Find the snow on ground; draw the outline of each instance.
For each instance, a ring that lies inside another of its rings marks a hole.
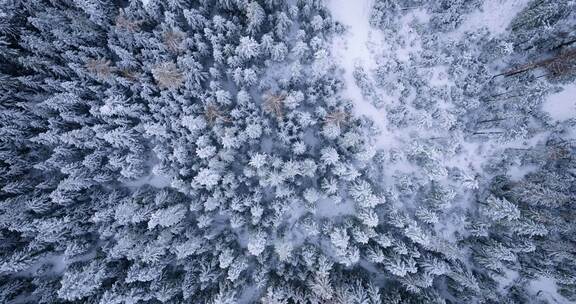
[[[350,98],[353,102],[356,115],[364,115],[373,120],[375,124],[382,132],[376,140],[378,146],[388,146],[392,144],[394,140],[393,135],[388,132],[386,120],[386,116],[367,100],[363,95],[354,78],[353,73],[356,66],[363,67],[367,72],[376,66],[369,48],[378,42],[373,38],[379,34],[377,30],[372,28],[369,23],[369,19],[371,8],[373,4],[373,0],[360,0],[356,1],[344,0],[329,0],[327,4],[335,20],[341,23],[347,28],[347,32],[343,35],[334,39],[332,47],[333,53],[338,63],[344,70],[344,76],[345,86],[343,94],[345,98]]]
[[[414,10],[405,14],[401,19],[401,31],[395,34],[404,39],[405,43],[402,49],[392,49],[390,44],[384,41],[384,33],[368,24],[373,0],[350,1],[346,0],[328,0],[328,6],[335,20],[346,26],[347,32],[333,41],[332,50],[338,64],[343,67],[345,86],[343,96],[352,100],[356,115],[364,115],[373,120],[375,124],[382,132],[375,141],[375,148],[388,152],[392,149],[405,148],[410,142],[409,138],[418,139],[437,137],[449,137],[449,134],[440,133],[427,127],[417,128],[388,128],[386,108],[398,102],[396,98],[392,98],[376,87],[376,94],[384,99],[384,106],[378,109],[362,93],[353,76],[354,69],[360,66],[372,78],[373,70],[377,68],[376,59],[388,52],[407,65],[410,54],[418,54],[421,38],[412,27],[413,22],[425,22],[430,19],[425,10]],[[534,146],[542,139],[539,135],[531,139],[503,144],[495,138],[487,140],[482,138],[462,139],[458,153],[454,155],[449,153],[440,157],[443,165],[449,168],[457,167],[472,176],[482,173],[484,164],[494,155],[508,148],[528,148]],[[494,34],[502,33],[515,15],[527,5],[528,0],[486,0],[481,9],[470,14],[456,32],[463,32],[486,27]],[[452,86],[453,82],[449,79],[448,66],[432,66],[428,72],[430,85],[439,88]],[[399,163],[389,164],[384,175],[389,177],[400,172],[412,171],[410,167]],[[561,101],[551,98],[550,104],[565,103],[568,95],[576,96],[576,85],[565,91],[558,97]],[[512,174],[517,178],[530,171],[517,168]],[[440,108],[450,111],[453,104],[439,104]],[[565,112],[561,114],[574,116]],[[369,79],[373,84],[375,79]],[[576,111],[575,105],[572,110]]]
[[[573,303],[558,293],[556,284],[554,280],[550,278],[545,277],[541,277],[534,280],[529,283],[532,294],[534,296],[539,300],[544,300],[548,303]]]
[[[438,87],[447,86],[449,86],[453,84],[449,79],[448,74],[448,66],[442,66],[438,65],[440,66],[435,66],[431,71],[431,78],[429,82],[430,85]]]
[[[335,203],[333,199],[323,199],[316,203],[316,215],[322,217],[334,217],[342,215],[348,215],[356,213],[354,207],[354,202],[350,201],[346,201],[338,203]]]
[[[518,164],[510,167],[508,171],[508,175],[510,176],[512,181],[519,181],[523,179],[527,174],[534,172],[538,170],[538,166],[534,165],[532,165],[522,166]]]
[[[465,17],[465,21],[456,30],[458,34],[462,34],[467,31],[474,31],[485,27],[494,35],[502,34],[506,31],[509,24],[516,15],[527,6],[530,0],[485,0],[482,7],[478,10]]]
[[[129,187],[133,187],[135,188],[140,187],[147,184],[152,186],[153,187],[158,188],[162,188],[169,187],[171,184],[171,180],[167,177],[162,175],[158,175],[151,173],[151,174],[135,180],[129,181],[125,181],[124,184]]]
[[[397,100],[385,100],[385,106],[377,109],[362,93],[353,76],[354,68],[361,67],[370,77],[373,69],[377,68],[376,59],[385,52],[392,54],[401,62],[409,64],[411,54],[416,54],[421,49],[420,38],[410,25],[414,21],[425,22],[429,19],[424,10],[406,14],[401,21],[401,31],[395,34],[404,39],[404,47],[393,49],[383,41],[383,33],[369,25],[370,12],[373,0],[328,0],[328,6],[334,18],[346,27],[347,32],[333,41],[332,50],[339,66],[343,67],[345,86],[343,96],[353,100],[355,115],[364,115],[373,120],[383,132],[376,141],[375,148],[387,151],[394,148],[398,148],[406,142],[410,129],[389,129],[386,117],[386,105],[393,104]],[[535,146],[545,140],[550,132],[543,132],[529,138],[503,143],[496,138],[480,138],[462,139],[459,151],[454,155],[447,154],[442,156],[442,165],[448,168],[458,168],[472,178],[485,174],[483,167],[492,155],[497,155],[508,148],[527,149]],[[504,33],[514,17],[527,6],[530,0],[485,0],[481,8],[469,14],[462,25],[448,35],[445,39],[461,39],[465,32],[485,28],[494,36]],[[559,93],[552,95],[542,107],[555,120],[562,121],[576,117],[576,84],[572,84]],[[555,281],[547,278],[540,278],[529,283],[535,297],[547,300],[551,303],[567,303],[565,298],[557,293]],[[453,86],[446,66],[434,66],[429,71],[429,85],[438,88]],[[437,232],[447,240],[453,240],[455,233],[463,227],[464,219],[454,218],[436,226]],[[512,179],[517,181],[538,168],[534,166],[526,166],[519,163],[511,166],[508,172]],[[384,175],[389,177],[397,173],[416,170],[411,164],[405,162],[390,163]],[[320,215],[331,216],[353,212],[352,208],[341,210],[336,208],[336,214],[332,214],[333,203],[325,199],[319,211]],[[510,284],[518,277],[518,273],[510,270],[499,280],[500,288],[504,288]],[[428,138],[434,131],[423,128],[415,132],[415,138]],[[462,190],[463,199],[458,200],[459,207],[466,208],[466,202],[474,201],[466,198],[466,190]],[[452,104],[440,105],[442,109],[449,110]],[[376,94],[390,98],[384,93],[377,90]],[[329,210],[331,214],[322,214]]]
[[[387,110],[399,103],[399,96],[393,97],[384,92],[382,87],[374,86],[374,94],[383,99],[383,106],[375,108],[369,96],[364,95],[354,77],[354,70],[360,68],[366,73],[369,82],[375,85],[374,72],[378,66],[376,62],[383,57],[390,56],[395,57],[401,64],[412,65],[411,57],[417,58],[422,48],[422,38],[414,28],[415,24],[427,22],[430,17],[425,10],[412,10],[399,19],[401,29],[390,37],[385,37],[384,32],[370,26],[369,21],[372,0],[328,0],[328,6],[335,20],[346,26],[346,33],[333,41],[332,53],[338,63],[344,70],[344,87],[343,97],[351,99],[353,103],[355,114],[371,118],[382,132],[375,138],[374,147],[388,154],[393,150],[408,151],[413,140],[433,138],[450,138],[457,135],[448,130],[435,129],[425,125],[400,128],[388,125]],[[437,154],[437,161],[444,169],[459,168],[464,176],[469,178],[469,187],[459,187],[459,198],[454,207],[467,209],[474,200],[466,199],[475,188],[474,182],[478,179],[489,178],[484,171],[485,164],[492,160],[492,156],[501,154],[506,148],[530,148],[542,141],[545,134],[539,134],[530,138],[503,143],[497,137],[491,138],[476,137],[468,138],[460,138],[458,149],[452,152],[446,151]],[[446,39],[461,39],[461,34],[485,27],[494,35],[502,34],[514,16],[527,5],[528,0],[486,0],[481,10],[471,13],[457,30],[446,37]],[[405,159],[401,161],[388,161],[382,176],[385,185],[391,186],[398,181],[397,177],[407,174],[422,174],[422,169]],[[428,82],[431,87],[448,90],[454,84],[450,77],[447,66],[439,65],[428,68],[423,76],[428,77]],[[448,240],[454,239],[455,232],[463,229],[463,221],[457,218],[452,218],[437,227],[437,232]],[[534,168],[513,167],[511,174],[515,180],[531,172]],[[411,96],[403,103],[412,114],[417,114],[418,110],[412,107],[411,101],[418,96]],[[431,178],[441,183],[452,184],[448,177],[441,174]],[[449,112],[453,110],[454,104],[439,102],[438,107]],[[329,202],[326,206],[333,207]]]
[[[370,12],[373,2],[369,0],[350,1],[346,0],[328,0],[328,6],[335,20],[343,24],[347,30],[345,34],[334,39],[332,47],[333,53],[339,65],[343,67],[345,87],[343,93],[344,97],[351,99],[354,105],[355,114],[368,116],[382,132],[375,141],[375,148],[387,151],[393,148],[397,148],[408,139],[409,130],[403,129],[389,130],[386,115],[386,105],[379,110],[363,95],[353,76],[354,69],[359,66],[366,71],[368,75],[372,75],[371,71],[377,67],[375,59],[382,51],[391,52],[402,61],[408,61],[410,53],[416,53],[420,48],[420,38],[409,24],[415,20],[425,23],[429,18],[424,10],[415,10],[403,16],[401,21],[402,29],[398,35],[402,35],[407,43],[403,49],[391,50],[388,45],[381,40],[384,36],[382,32],[370,26],[369,21]],[[432,84],[436,86],[447,86],[451,84],[447,77],[447,67],[438,67],[431,71]],[[405,172],[415,169],[405,164],[395,163],[384,174],[389,177],[396,172]],[[420,130],[417,137],[432,137],[426,130]],[[386,97],[386,94],[378,90],[377,95]],[[394,104],[394,100],[384,101],[388,104]],[[471,159],[478,159],[477,155]],[[481,165],[476,165],[477,170]]]
[[[569,119],[576,119],[576,82],[566,86],[563,91],[555,94],[550,95],[547,100],[543,105],[543,110],[549,113],[552,118],[557,121],[561,121]]]
[[[400,61],[407,62],[410,60],[410,54],[417,53],[422,50],[421,40],[419,36],[410,24],[415,21],[423,23],[427,23],[430,17],[425,10],[421,9],[415,9],[404,15],[400,20],[400,30],[398,36],[402,38],[407,44],[403,47],[395,50],[395,54]]]

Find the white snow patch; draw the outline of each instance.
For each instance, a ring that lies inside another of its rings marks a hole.
[[[519,279],[520,273],[519,275],[518,271],[505,268],[502,275],[498,275],[496,280],[499,286],[499,290],[502,292],[506,288],[513,284],[515,280]]]
[[[260,292],[258,288],[254,285],[247,287],[238,294],[237,295],[237,299],[236,303],[241,304],[245,304],[252,303],[256,302],[256,301],[259,296]]]
[[[449,80],[448,73],[448,67],[443,65],[440,65],[432,67],[431,72],[431,77],[429,83],[430,85],[438,87],[447,86],[453,85],[453,82]]]
[[[343,96],[352,100],[355,114],[365,116],[373,120],[376,127],[382,131],[375,139],[374,147],[389,153],[393,150],[406,151],[410,141],[430,138],[450,138],[454,136],[459,137],[459,145],[452,151],[447,150],[438,154],[438,162],[443,169],[457,168],[472,179],[483,174],[485,164],[491,160],[491,156],[496,155],[508,148],[527,148],[532,147],[542,140],[546,133],[539,134],[528,139],[511,141],[504,144],[497,138],[465,138],[448,130],[422,125],[401,128],[389,127],[386,112],[393,105],[399,102],[398,98],[391,97],[378,86],[374,86],[375,95],[383,98],[383,107],[375,107],[362,93],[353,76],[354,69],[359,66],[368,74],[369,82],[375,83],[373,71],[378,67],[377,58],[390,54],[404,64],[411,65],[410,56],[417,56],[422,47],[422,39],[412,24],[426,22],[430,17],[425,10],[415,10],[404,15],[399,21],[401,26],[399,31],[386,38],[383,32],[370,26],[369,19],[372,1],[368,0],[353,1],[345,0],[328,0],[328,6],[335,20],[346,26],[347,32],[334,40],[332,47],[334,56],[338,64],[344,68],[344,78],[345,86]],[[467,16],[464,24],[451,35],[486,27],[495,34],[504,32],[508,24],[527,4],[528,0],[486,0],[481,10],[474,12]],[[453,84],[446,65],[438,65],[422,72],[431,88],[448,90]],[[382,173],[384,184],[394,184],[397,176],[418,172],[419,168],[408,161],[387,161],[386,168]],[[513,178],[518,178],[530,172],[530,168],[512,168]],[[414,115],[419,112],[410,106],[411,100],[416,97],[413,91],[406,102],[408,112]],[[454,108],[453,104],[440,101],[437,105],[438,108],[449,112]],[[438,171],[439,175],[432,178],[443,183],[452,183]],[[474,189],[462,189],[462,195]],[[459,202],[459,207],[466,208],[464,204]],[[445,234],[454,234],[447,230]]]
[[[519,181],[523,179],[527,174],[537,171],[539,167],[535,165],[529,165],[525,166],[519,165],[515,165],[510,167],[508,171],[508,175],[510,175],[512,181]]]
[[[456,31],[459,34],[469,31],[475,31],[482,28],[486,28],[494,35],[502,34],[506,31],[508,26],[514,17],[526,7],[531,0],[485,0],[480,10],[474,12],[465,17],[465,21],[460,25]]]
[[[346,201],[337,203],[334,199],[322,199],[317,202],[316,207],[316,215],[323,217],[334,217],[342,215],[349,215],[355,213],[354,203],[351,201]]]
[[[486,148],[484,143],[476,141],[468,141],[463,139],[460,143],[460,151],[455,154],[448,154],[443,161],[443,163],[447,168],[456,167],[461,169],[472,176],[483,171],[482,167],[486,160],[485,160],[483,155],[486,153]]]
[[[576,82],[566,86],[563,91],[549,96],[546,102],[544,102],[542,107],[544,111],[549,113],[554,120],[561,121],[569,119],[576,118]]]
[[[558,293],[556,283],[554,279],[546,277],[541,277],[534,280],[529,283],[530,292],[537,297],[537,299],[543,300],[549,303],[573,303]]]
[[[140,187],[147,184],[159,189],[172,186],[171,185],[171,179],[168,177],[162,175],[158,175],[151,173],[151,174],[135,180],[130,181],[126,181],[123,183],[127,186],[132,187]]]
[[[345,34],[344,41],[336,41],[342,43],[339,45],[344,47],[338,55],[342,56],[343,63],[347,72],[351,74],[354,69],[354,59],[371,60],[371,54],[367,47],[369,41],[373,31],[369,23],[369,18],[373,0],[361,0],[357,1],[341,0],[328,0],[328,7],[331,11],[334,18],[341,23],[348,27],[348,32]]]
[[[421,39],[420,35],[416,32],[412,25],[412,22],[426,23],[430,18],[430,17],[426,11],[422,9],[416,9],[401,17],[400,22],[400,30],[397,34],[398,36],[403,38],[406,43],[404,47],[395,50],[396,57],[401,61],[406,62],[410,61],[410,54],[416,54],[422,50]]]
[[[375,46],[379,44],[373,37],[382,37],[378,30],[372,28],[369,23],[369,17],[373,2],[372,0],[361,0],[357,1],[343,0],[329,0],[327,5],[335,19],[347,27],[347,32],[343,35],[334,39],[332,48],[333,54],[341,67],[344,69],[344,77],[345,87],[343,92],[343,96],[352,100],[356,115],[363,115],[372,119],[375,124],[382,132],[376,139],[377,146],[390,146],[394,140],[393,135],[388,132],[385,114],[381,112],[368,100],[364,97],[353,76],[353,73],[356,66],[363,67],[365,71],[369,73],[373,68],[377,66],[372,57],[371,51]]]

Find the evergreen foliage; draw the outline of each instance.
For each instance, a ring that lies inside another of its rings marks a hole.
[[[206,0],[190,1],[0,0],[0,303],[522,303],[546,300],[533,284],[542,277],[553,281],[560,300],[576,301],[576,208],[576,148],[573,137],[574,119],[556,124],[540,110],[542,102],[561,85],[575,81],[576,8],[573,1],[532,0],[511,22],[505,34],[494,37],[485,29],[464,33],[464,37],[442,40],[439,34],[454,32],[484,1],[375,0],[369,22],[390,40],[390,53],[382,52],[374,69],[355,68],[352,78],[373,107],[385,110],[388,126],[405,134],[403,141],[385,149],[375,143],[380,131],[371,119],[354,114],[354,103],[342,94],[345,83],[332,53],[332,41],[344,30],[321,0]],[[422,39],[422,47],[405,61],[391,54],[410,43],[399,35],[403,17],[416,8],[431,16],[426,22],[412,24]],[[501,154],[490,155],[490,163],[477,166],[447,161],[465,153],[465,144],[485,141],[503,146]],[[436,66],[444,66],[449,85],[437,85],[428,80]],[[513,163],[534,169],[518,179],[511,175]],[[537,134],[545,138],[536,145],[520,149],[513,144],[533,139]],[[434,130],[426,137],[412,135],[422,129]]]

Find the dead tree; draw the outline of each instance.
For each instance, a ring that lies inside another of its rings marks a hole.
[[[573,71],[576,64],[576,49],[572,49],[565,52],[559,54],[551,58],[540,60],[522,65],[494,76],[495,77],[501,76],[508,77],[523,73],[537,68],[544,68],[549,71],[550,75],[556,76],[560,76],[565,75]]]

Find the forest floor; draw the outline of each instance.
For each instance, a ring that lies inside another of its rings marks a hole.
[[[395,151],[409,151],[413,142],[435,138],[450,138],[459,140],[457,151],[438,155],[440,163],[447,169],[457,168],[466,175],[477,180],[488,180],[483,168],[490,161],[492,156],[501,153],[506,149],[526,149],[540,144],[546,137],[544,133],[534,134],[528,138],[503,143],[497,139],[468,137],[463,137],[461,133],[418,126],[399,128],[390,124],[387,117],[387,111],[395,104],[399,103],[398,96],[390,96],[375,85],[375,94],[383,101],[381,105],[376,106],[370,96],[366,96],[355,77],[355,71],[362,70],[371,84],[376,82],[374,71],[378,68],[379,59],[388,54],[407,66],[411,64],[411,59],[417,57],[422,50],[422,38],[414,27],[414,23],[428,23],[429,15],[424,9],[410,8],[404,16],[400,18],[401,28],[392,38],[406,41],[401,47],[393,45],[380,29],[371,26],[370,21],[373,0],[350,1],[346,0],[330,0],[326,3],[335,21],[341,23],[345,29],[344,34],[335,36],[332,42],[332,54],[341,70],[344,82],[343,97],[352,101],[354,114],[371,120],[378,132],[372,139],[374,148],[389,155]],[[484,28],[493,36],[499,35],[505,32],[508,25],[516,14],[526,7],[528,0],[487,0],[480,9],[471,12],[462,24],[442,37],[446,42],[460,40],[465,33]],[[556,95],[552,95],[544,105],[544,109],[556,120],[574,116],[576,109],[574,97],[570,101],[570,96],[576,96],[576,85]],[[404,160],[386,163],[386,172],[381,173],[384,177],[384,183],[389,185],[394,181],[394,177],[404,174],[421,174],[421,169]],[[427,77],[428,86],[438,88],[447,88],[454,85],[446,66],[437,65],[421,73]],[[523,168],[512,164],[508,173],[512,179],[518,180],[530,172],[531,168]],[[449,227],[441,225],[436,230],[449,239],[459,229],[452,223]],[[457,208],[466,208],[470,200],[466,198],[473,189],[463,189]],[[452,111],[457,105],[447,103],[439,106],[448,111]],[[409,105],[410,101],[404,104],[414,113],[418,112]],[[566,111],[567,103],[572,103],[572,111]],[[414,100],[417,96],[413,93],[409,100]]]
[[[418,8],[412,8],[401,19],[401,30],[394,34],[408,42],[404,47],[391,48],[385,40],[383,32],[369,24],[373,0],[329,0],[327,4],[334,19],[345,27],[345,33],[335,37],[332,43],[332,53],[342,70],[344,82],[343,97],[352,101],[355,115],[363,116],[371,120],[379,131],[373,140],[375,148],[388,154],[395,149],[404,150],[409,149],[410,141],[419,140],[436,136],[453,136],[453,134],[437,134],[433,131],[416,127],[406,128],[397,128],[389,124],[386,111],[393,104],[397,102],[397,96],[389,96],[376,88],[376,94],[383,99],[383,104],[377,107],[363,91],[354,75],[358,69],[365,71],[369,82],[374,83],[374,70],[378,68],[378,59],[385,53],[392,54],[398,61],[409,65],[411,57],[422,51],[421,38],[412,27],[412,21],[427,22],[429,16],[426,11]],[[491,156],[503,152],[506,148],[527,149],[542,143],[546,134],[542,132],[525,139],[504,143],[488,139],[461,138],[459,152],[451,155],[444,154],[442,162],[448,168],[458,168],[467,174],[478,178],[484,174],[483,166],[489,162]],[[475,31],[483,28],[488,30],[489,35],[495,37],[504,33],[512,19],[527,6],[529,0],[486,0],[481,8],[470,13],[461,25],[441,38],[447,41],[464,39],[465,33]],[[576,83],[564,87],[563,91],[549,96],[542,106],[554,121],[558,122],[576,117]],[[454,84],[450,79],[446,67],[436,66],[430,70],[429,84],[436,87],[449,86]],[[562,299],[555,291],[554,282],[544,277],[532,282],[534,290],[541,290],[548,299]],[[385,175],[389,178],[400,172],[418,173],[418,169],[405,162],[387,163]],[[461,228],[454,222],[447,224],[439,223],[435,229],[449,240]],[[507,173],[514,180],[519,180],[535,168],[511,164]],[[460,199],[461,205],[455,208],[466,208],[467,199]],[[502,285],[509,279],[505,275],[502,279]],[[456,105],[448,104],[444,108],[449,109]]]

